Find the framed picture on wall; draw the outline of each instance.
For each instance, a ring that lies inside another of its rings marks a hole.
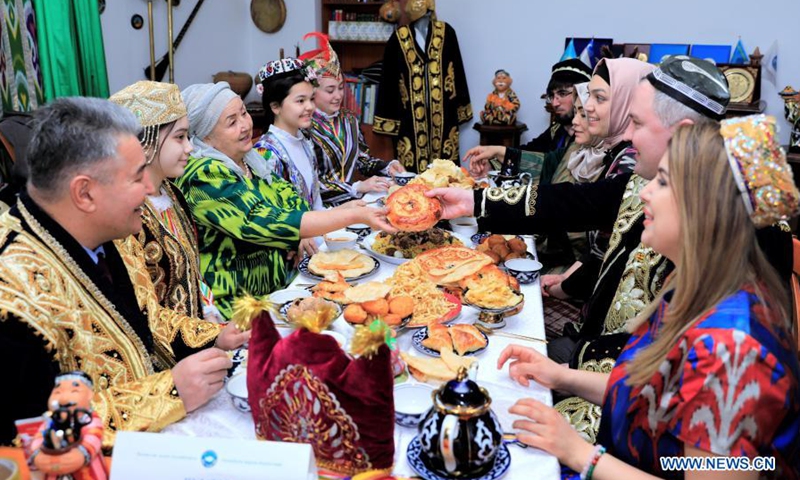
[[[649,62],[655,64],[661,63],[661,62],[665,56],[674,55],[688,55],[689,51],[689,44],[655,44],[651,44],[649,56]]]
[[[624,46],[623,52],[625,57],[632,57],[635,51],[637,53],[636,58],[641,61],[648,62],[650,53],[651,44],[627,43]]]
[[[570,40],[574,40],[574,46],[578,55],[581,56],[589,43],[593,40],[593,53],[590,58],[592,67],[593,69],[597,62],[601,57],[601,50],[603,46],[612,47],[613,43],[613,39],[609,38],[579,38],[575,37],[573,38],[567,37],[565,40],[565,48],[569,45]]]
[[[690,55],[693,57],[710,60],[717,64],[727,63],[730,56],[732,47],[729,45],[691,45]]]

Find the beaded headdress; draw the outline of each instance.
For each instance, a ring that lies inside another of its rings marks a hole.
[[[317,84],[317,78],[316,73],[312,67],[302,60],[295,58],[284,58],[282,59],[270,61],[261,68],[258,73],[258,80],[257,90],[259,95],[263,95],[263,85],[264,81],[281,77],[298,71],[304,75],[304,79],[316,86]]]
[[[341,66],[337,55],[331,46],[327,35],[317,32],[313,32],[306,34],[303,38],[304,41],[311,37],[317,38],[319,43],[319,48],[305,53],[299,56],[299,59],[304,61],[314,70],[317,77],[329,77],[334,78],[338,77],[341,72]]]
[[[161,126],[175,121],[187,115],[187,111],[181,96],[180,89],[174,84],[149,81],[139,81],[123,89],[111,96],[109,100],[133,112],[143,127],[143,135],[140,141],[147,155],[147,163],[153,162],[159,141],[159,133]]]
[[[797,213],[800,200],[800,193],[794,183],[793,176],[777,137],[775,117],[761,114],[722,120],[720,131],[724,141],[729,162],[737,185],[748,213],[757,228],[762,228],[790,218]]]

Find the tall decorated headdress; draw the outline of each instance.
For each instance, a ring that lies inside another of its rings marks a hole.
[[[304,61],[299,59],[290,57],[271,61],[265,64],[258,72],[258,80],[257,90],[259,95],[263,95],[264,88],[263,86],[264,82],[280,78],[294,74],[301,73],[306,81],[316,86],[317,82],[317,78],[315,70]]]
[[[153,161],[159,142],[159,133],[161,126],[175,121],[187,115],[187,109],[182,99],[180,90],[176,84],[148,81],[139,81],[112,95],[109,100],[133,112],[143,127],[143,134],[141,143],[147,155],[148,164]]]
[[[319,333],[336,318],[338,311],[326,314],[324,308],[308,308],[292,312],[291,307],[286,315],[299,328],[282,339],[269,312],[271,307],[255,299],[238,299],[234,307],[233,321],[242,328],[252,325],[247,372],[248,399],[254,420],[257,437],[262,440],[285,441],[311,444],[319,467],[347,475],[352,475],[371,470],[389,470],[394,463],[394,418],[393,377],[389,344],[394,341],[389,326],[379,321],[357,328],[349,345],[352,357],[345,353],[333,337]],[[305,299],[314,303],[322,299]]]
[[[800,201],[800,194],[794,183],[792,171],[786,160],[786,156],[778,141],[775,118],[761,114],[723,120],[720,128],[730,165],[744,204],[756,228],[763,228],[788,219],[797,214]]]
[[[326,77],[337,78],[341,72],[341,66],[337,55],[331,46],[327,35],[317,32],[310,32],[303,37],[303,42],[311,37],[317,38],[319,46],[319,48],[302,54],[298,58],[306,62],[315,71],[317,78]]]

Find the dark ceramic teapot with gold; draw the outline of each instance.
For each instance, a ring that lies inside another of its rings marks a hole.
[[[446,383],[433,393],[433,406],[428,412],[419,427],[419,438],[423,454],[421,458],[428,468],[442,475],[453,478],[476,477],[484,474],[491,469],[502,442],[502,429],[496,416],[490,408],[491,399],[487,391],[468,377],[467,370],[463,367],[459,370],[457,378]]]

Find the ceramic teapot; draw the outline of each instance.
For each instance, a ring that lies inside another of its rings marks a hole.
[[[450,478],[476,477],[484,474],[491,469],[502,442],[502,428],[494,412],[490,409],[491,399],[487,391],[469,378],[466,368],[461,367],[456,378],[443,385],[432,394],[433,406],[426,414],[419,428],[419,438],[423,453],[422,460],[430,469]]]

